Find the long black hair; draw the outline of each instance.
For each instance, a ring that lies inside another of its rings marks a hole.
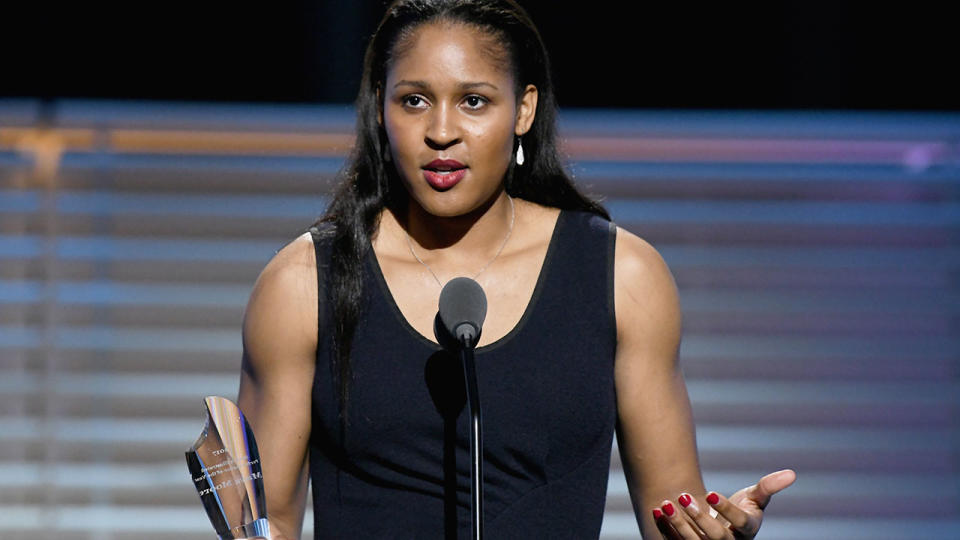
[[[464,24],[478,29],[501,42],[509,58],[518,99],[526,85],[533,84],[539,90],[534,122],[523,138],[525,163],[517,168],[512,160],[506,175],[505,188],[509,195],[551,207],[585,210],[610,219],[602,206],[580,193],[564,170],[557,146],[556,125],[556,103],[547,53],[539,33],[524,9],[513,0],[396,0],[388,8],[366,50],[361,84],[356,102],[357,116],[356,143],[342,173],[342,178],[331,204],[316,224],[331,235],[331,257],[328,263],[327,286],[333,313],[333,347],[330,361],[334,380],[338,386],[341,423],[345,424],[351,374],[350,353],[354,333],[363,310],[363,263],[383,210],[389,208],[401,212],[405,211],[408,195],[394,167],[383,158],[389,150],[386,134],[378,119],[386,76],[395,48],[423,24],[442,21]]]

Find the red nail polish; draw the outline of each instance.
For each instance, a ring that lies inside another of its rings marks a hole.
[[[663,511],[668,517],[672,517],[675,511],[675,510],[672,504],[668,502],[662,506]]]
[[[688,494],[684,494],[679,497],[679,501],[681,505],[685,508],[689,506],[691,502],[691,498]]]
[[[719,497],[717,493],[713,492],[712,492],[707,495],[706,500],[709,504],[713,505],[718,504],[719,500]]]
[[[657,520],[661,519],[663,515],[660,509],[653,509],[653,516],[655,520]]]

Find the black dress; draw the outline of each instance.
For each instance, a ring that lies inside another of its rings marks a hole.
[[[597,538],[601,527],[616,414],[614,371],[616,332],[613,307],[613,263],[615,234],[613,225],[602,218],[579,211],[561,211],[532,298],[517,326],[501,339],[476,350],[477,377],[483,414],[484,468],[484,530],[486,538]],[[357,327],[351,356],[353,371],[345,432],[341,430],[336,389],[330,368],[331,331],[320,330],[313,392],[310,458],[315,538],[470,538],[470,468],[469,419],[460,360],[418,333],[403,317],[389,292],[372,249],[364,263],[365,314]],[[314,234],[321,291],[329,254],[327,242]],[[321,294],[320,321],[331,320],[325,293]]]

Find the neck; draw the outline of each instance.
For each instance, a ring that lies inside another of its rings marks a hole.
[[[483,254],[495,252],[501,247],[503,240],[510,230],[514,210],[506,192],[501,190],[474,211],[463,215],[448,217],[435,216],[427,212],[414,201],[410,201],[406,214],[400,222],[402,226],[420,249],[428,251],[440,250],[460,254]]]

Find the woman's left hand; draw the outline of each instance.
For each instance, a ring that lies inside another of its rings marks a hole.
[[[676,501],[664,501],[661,507],[652,511],[658,528],[662,535],[669,540],[726,540],[751,539],[755,537],[761,526],[764,510],[773,495],[791,485],[796,480],[796,473],[788,468],[765,476],[753,485],[739,490],[728,499],[714,492],[710,492],[704,498],[696,499],[685,493],[680,495]],[[711,507],[717,512],[710,512]]]

